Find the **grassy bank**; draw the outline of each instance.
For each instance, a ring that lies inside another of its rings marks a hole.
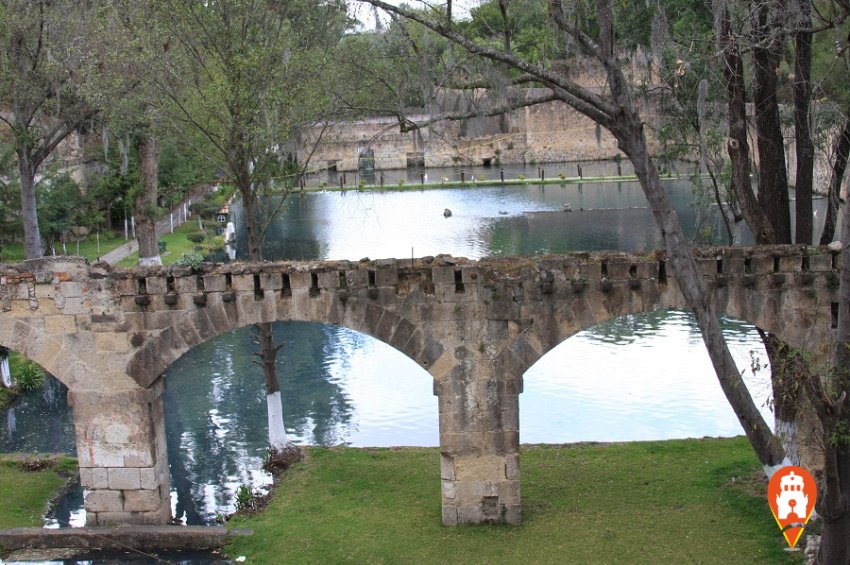
[[[18,462],[1,459],[0,464],[0,501],[0,529],[19,527],[27,527],[40,526],[43,521],[43,516],[47,508],[47,501],[53,498],[58,490],[65,485],[67,479],[62,477],[49,465],[39,470],[27,470]],[[68,470],[72,463],[61,459],[57,464],[62,469]]]
[[[308,461],[292,469],[275,492],[269,506],[258,516],[232,519],[230,526],[253,528],[255,535],[238,539],[227,550],[232,558],[245,555],[248,563],[314,562],[399,563],[776,563],[798,562],[783,551],[783,542],[765,499],[766,485],[757,479],[761,470],[745,439],[692,440],[604,445],[548,446],[523,446],[522,455],[524,522],[521,527],[493,526],[441,527],[440,518],[439,458],[437,449],[354,449],[348,448],[310,449]]]
[[[76,242],[66,243],[67,254],[73,256],[80,256],[84,257],[93,263],[101,256],[114,249],[126,243],[122,236],[117,238],[112,234],[102,233],[98,242],[95,236],[79,243],[79,250]],[[23,261],[26,257],[22,243],[11,244],[7,243],[2,245],[2,253],[0,253],[0,261],[12,263]],[[64,254],[61,242],[55,245],[57,254]]]
[[[159,237],[158,241],[165,243],[166,247],[165,251],[161,253],[161,259],[164,265],[170,265],[185,255],[193,254],[199,246],[202,254],[210,253],[214,247],[223,247],[223,238],[214,235],[217,224],[210,221],[204,221],[205,229],[209,235],[207,240],[200,245],[188,239],[188,235],[199,231],[197,219],[190,219],[189,221],[174,228],[174,233],[166,233]],[[118,262],[117,266],[123,268],[131,268],[138,265],[138,252],[134,252],[126,258]]]

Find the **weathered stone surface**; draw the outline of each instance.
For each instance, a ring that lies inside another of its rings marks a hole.
[[[161,506],[163,502],[162,498],[158,490],[129,490],[124,492],[124,511],[133,512],[153,512],[158,510]]]
[[[109,489],[108,470],[109,469],[100,467],[98,468],[91,468],[91,483],[90,487],[97,489]]]
[[[109,490],[97,490],[86,493],[85,501],[86,510],[94,512],[122,512],[124,509],[124,500],[123,493],[119,491]]]
[[[21,528],[9,529],[0,531],[0,543],[6,550],[16,550],[26,548],[69,548],[96,549],[185,550],[214,549],[222,546],[235,536],[251,534],[248,530],[229,530],[222,526],[120,526],[111,528],[67,528],[63,529]]]
[[[505,475],[508,480],[513,480],[518,481],[520,476],[520,470],[519,453],[509,454],[505,456]]]
[[[139,468],[108,468],[109,488],[115,490],[136,490],[141,489],[141,482]]]
[[[463,457],[455,459],[455,469],[456,479],[459,481],[479,479],[505,480],[505,458],[500,456],[481,456],[479,457]]]
[[[96,351],[100,353],[109,352],[126,352],[130,350],[130,336],[125,333],[94,333],[94,346]]]

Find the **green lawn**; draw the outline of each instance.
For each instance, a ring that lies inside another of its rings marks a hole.
[[[163,264],[170,264],[177,260],[184,254],[192,253],[197,245],[186,238],[187,234],[198,231],[197,219],[193,219],[176,228],[173,234],[167,233],[158,239],[166,243],[166,251],[162,256]],[[99,257],[116,248],[127,244],[123,237],[108,237],[102,234],[99,249],[96,240],[80,242],[79,255],[84,257],[93,263]],[[16,262],[24,260],[23,244],[4,244],[0,256],[0,262]],[[133,253],[132,255],[118,263],[119,267],[129,268],[138,265],[138,253]],[[68,243],[66,247],[69,255],[78,255],[76,243]],[[214,233],[215,224],[211,222],[206,222],[207,233]],[[209,239],[203,245],[210,245],[213,240]],[[62,253],[61,247],[57,245],[57,253]]]
[[[197,219],[193,219],[175,228],[174,233],[167,233],[160,237],[158,241],[166,243],[166,251],[160,255],[164,265],[168,265],[173,263],[179,259],[185,254],[193,253],[198,244],[191,241],[187,238],[187,234],[199,231]],[[216,241],[220,244],[224,244],[221,237],[216,238],[214,235],[217,225],[213,222],[205,222],[205,228],[207,233],[211,235],[202,245],[209,247]],[[128,268],[135,267],[138,263],[138,253],[134,253],[118,263],[117,267]],[[203,254],[208,251],[202,251]]]
[[[0,529],[19,527],[41,526],[43,520],[43,516],[47,508],[47,501],[55,496],[57,490],[65,484],[66,480],[51,469],[47,469],[39,471],[25,471],[15,463],[4,461],[0,461],[0,514]]]
[[[94,235],[88,240],[79,242],[79,253],[77,247],[77,243],[73,242],[66,243],[67,254],[74,256],[83,256],[93,263],[97,258],[122,245],[126,244],[123,235],[119,237],[115,237],[111,234],[102,233],[98,244],[97,239]],[[25,257],[24,253],[23,244],[2,244],[2,253],[0,253],[0,261],[5,262],[16,262],[23,261]],[[55,244],[57,254],[64,254],[61,244]]]
[[[402,448],[397,449],[310,448],[308,461],[292,469],[277,489],[269,506],[258,516],[232,519],[229,526],[254,529],[253,536],[241,537],[226,549],[231,558],[246,556],[248,563],[676,563],[790,563],[800,558],[788,556],[764,495],[767,485],[756,479],[761,470],[745,439],[693,440],[602,445],[548,446],[524,446],[522,453],[524,521],[520,527],[492,526],[441,527],[440,518],[439,458],[437,449]]]

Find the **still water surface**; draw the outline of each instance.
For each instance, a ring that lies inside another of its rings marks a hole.
[[[472,258],[607,249],[637,251],[661,247],[660,237],[637,182],[556,186],[525,186],[393,192],[314,193],[294,196],[286,203],[281,220],[272,227],[264,251],[266,258],[319,259],[397,258],[445,253]],[[525,391],[520,397],[522,442],[614,441],[738,435],[741,429],[722,395],[690,315],[673,311],[617,319],[571,338],[545,356],[525,374]],[[279,358],[287,431],[302,444],[373,446],[438,444],[437,404],[430,376],[413,361],[373,338],[339,327],[305,323],[282,323],[275,326],[277,337],[287,343]],[[254,363],[251,332],[245,328],[204,343],[180,359],[166,372],[166,420],[175,516],[188,523],[207,523],[232,509],[235,490],[244,483],[262,487],[270,479],[260,468],[266,445],[266,414],[262,374]],[[61,384],[50,382],[41,393],[31,395],[6,413],[6,425],[0,433],[0,450],[74,451],[72,425]],[[752,371],[767,364],[754,327],[727,319],[726,331],[752,393],[770,423],[767,370]],[[716,210],[694,206],[688,181],[670,181],[666,186],[690,235],[699,242],[717,241],[721,232]],[[80,521],[80,511],[66,508],[52,522]],[[46,421],[52,433],[43,433]],[[746,243],[745,233],[735,235]],[[453,216],[442,216],[447,207]]]

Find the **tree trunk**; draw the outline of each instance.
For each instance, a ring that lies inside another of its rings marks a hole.
[[[840,193],[850,153],[850,107],[848,112],[843,125],[834,143],[833,150],[833,163],[828,195],[828,203],[825,222],[820,241],[820,245],[828,245],[834,238],[840,201]]]
[[[721,330],[718,317],[709,293],[698,270],[690,248],[685,238],[677,215],[649,156],[645,138],[637,121],[628,130],[614,133],[620,144],[620,148],[628,155],[634,166],[635,173],[641,183],[665,242],[668,258],[688,306],[692,309],[721,387],[765,470],[770,475],[785,459],[784,451],[759,412],[735,364]]]
[[[839,301],[836,340],[830,383],[823,387],[818,378],[808,381],[813,390],[810,396],[823,425],[825,459],[824,474],[818,511],[823,519],[822,537],[817,560],[821,564],[844,565],[850,562],[850,435],[850,414],[847,397],[850,392],[850,206],[844,205],[841,234],[843,243],[839,284]]]
[[[773,334],[763,331],[759,327],[758,331],[763,342],[770,364],[775,422],[775,435],[779,438],[790,464],[800,465],[800,452],[797,425],[800,402],[803,398],[801,384],[805,378],[815,378],[802,356]]]
[[[786,244],[792,242],[790,208],[785,152],[777,94],[778,83],[777,73],[781,52],[783,35],[776,19],[775,4],[765,1],[754,8],[753,86],[759,167],[758,201],[773,229],[772,239],[758,243]],[[810,131],[809,108],[811,89],[809,81],[811,57],[811,34],[799,33],[797,40],[798,51],[795,64],[799,73],[794,86],[794,91],[797,149],[797,191],[796,196],[797,242],[811,243],[812,231],[812,183],[814,151]],[[794,370],[806,371],[790,348],[773,336],[767,336],[765,347],[771,362],[773,396],[776,407],[777,434],[785,447],[789,464],[798,458],[795,403],[800,395],[792,374]]]
[[[292,445],[285,432],[282,399],[277,372],[276,361],[278,349],[275,345],[272,330],[272,325],[268,323],[261,323],[256,325],[260,351],[260,363],[263,369],[266,388],[268,427],[269,425],[269,443],[272,450],[279,451],[287,448]]]
[[[140,168],[142,188],[142,192],[136,199],[134,203],[134,211],[136,219],[137,237],[139,248],[139,265],[143,266],[156,265],[162,265],[158,247],[158,240],[156,232],[156,220],[155,216],[158,192],[158,162],[160,154],[160,145],[158,139],[150,135],[146,135],[140,141],[138,147],[140,159]]]
[[[728,10],[724,7],[723,12],[719,16],[718,43],[724,57],[723,69],[726,81],[729,131],[727,149],[732,166],[731,186],[741,207],[741,212],[759,244],[772,243],[775,239],[774,229],[764,210],[760,205],[752,186],[750,153],[746,107],[747,102],[744,75],[744,67],[739,46],[735,41]]]
[[[843,515],[836,519],[830,519],[824,518],[822,527],[821,542],[817,558],[816,563],[823,565],[846,565],[850,560],[850,548],[847,547],[850,542],[850,513],[845,512]]]
[[[753,49],[753,89],[759,165],[758,202],[766,214],[774,229],[774,239],[768,243],[791,243],[790,214],[790,205],[788,193],[788,183],[783,139],[777,94],[778,83],[777,74],[782,45],[780,31],[773,21],[770,2],[759,2],[754,11],[755,45]]]
[[[27,152],[26,147],[19,147],[17,151],[20,179],[21,209],[24,232],[24,240],[25,256],[26,260],[42,258],[43,254],[42,241],[38,223],[36,193],[35,188],[35,177],[38,167],[32,162],[31,155]]]
[[[293,447],[285,432],[282,398],[277,370],[277,354],[282,345],[275,346],[271,323],[260,323],[255,325],[259,351],[260,364],[263,370],[266,390],[269,445],[272,452],[270,462]],[[259,208],[260,204],[251,182],[247,164],[236,172],[245,215],[244,220],[246,227],[249,259],[253,261],[262,261],[262,243]]]
[[[813,205],[814,145],[811,133],[811,103],[812,93],[811,80],[812,32],[807,30],[811,27],[811,0],[799,0],[801,16],[800,26],[803,30],[796,33],[795,73],[794,90],[795,124],[795,141],[797,161],[795,187],[795,214],[796,224],[795,243],[811,245],[813,237]]]

